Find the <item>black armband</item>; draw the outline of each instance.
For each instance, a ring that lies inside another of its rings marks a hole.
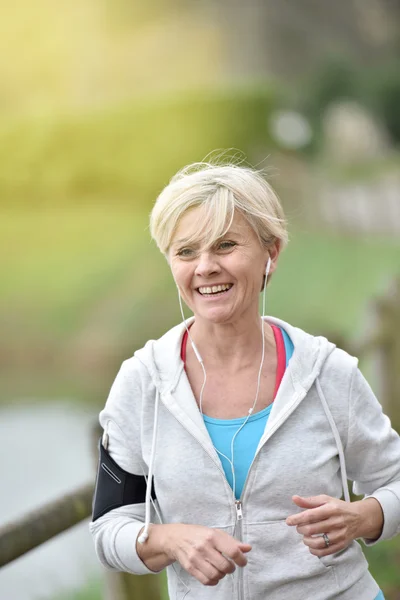
[[[126,505],[136,504],[145,502],[146,490],[146,478],[142,476],[131,474],[122,469],[111,457],[108,452],[104,447],[100,438],[99,445],[99,455],[98,468],[92,510],[92,521],[95,521],[102,516],[113,509]],[[153,483],[152,485],[152,499],[156,499]]]

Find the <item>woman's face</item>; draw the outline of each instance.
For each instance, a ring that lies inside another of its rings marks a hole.
[[[210,248],[204,247],[201,241],[188,244],[184,240],[190,238],[198,231],[202,216],[201,206],[189,211],[181,218],[171,244],[169,259],[173,276],[182,297],[196,317],[214,323],[224,323],[233,322],[253,312],[258,313],[258,301],[269,256],[271,256],[270,274],[274,271],[279,252],[279,242],[267,249],[262,246],[252,228],[240,213],[236,213],[229,231]]]

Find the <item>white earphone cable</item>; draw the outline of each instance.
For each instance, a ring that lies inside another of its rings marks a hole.
[[[160,515],[151,496],[151,492],[157,439],[159,392],[157,389],[155,402],[153,430],[153,435],[148,476],[146,482],[145,515],[145,524],[144,529],[138,538],[138,542],[142,544],[146,542],[149,536],[150,516],[150,507],[152,503],[161,523]],[[258,374],[256,395],[251,409],[249,409],[248,414],[245,420],[233,436],[231,443],[231,460],[216,448],[218,454],[226,459],[231,466],[233,483],[232,488],[234,499],[236,499],[236,479],[234,465],[234,443],[237,436],[246,424],[254,410],[258,400],[261,380],[261,376],[265,353],[264,319],[265,313],[265,293],[268,275],[271,262],[270,257],[266,269],[263,296],[263,315],[261,320],[262,342],[262,354],[260,366]],[[199,406],[200,412],[203,416],[202,406],[203,394],[207,379],[206,372],[202,358],[190,334],[184,315],[180,293],[178,287],[178,296],[181,313],[184,324],[193,349],[203,371],[203,382],[200,393]]]
[[[215,449],[218,454],[227,460],[230,465],[232,473],[232,489],[235,500],[236,498],[236,478],[234,464],[234,443],[237,436],[247,423],[255,408],[258,400],[261,382],[261,378],[265,355],[265,345],[264,322],[266,303],[266,286],[271,263],[271,258],[269,257],[265,273],[265,279],[263,289],[263,308],[261,321],[262,343],[262,353],[260,365],[258,373],[256,395],[252,407],[249,409],[247,417],[232,437],[231,446],[231,458],[228,457],[216,448]],[[200,393],[199,402],[199,407],[200,413],[204,416],[202,409],[203,395],[207,379],[206,371],[205,369],[203,360],[192,338],[184,316],[180,292],[178,287],[178,295],[181,314],[190,342],[203,371],[203,382]]]

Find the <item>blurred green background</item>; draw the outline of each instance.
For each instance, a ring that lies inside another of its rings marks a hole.
[[[266,169],[280,195],[289,220],[290,241],[269,289],[267,312],[313,332],[351,342],[369,329],[367,308],[372,299],[381,295],[400,270],[400,26],[400,2],[392,0],[343,1],[281,0],[215,1],[152,0],[146,4],[133,0],[71,0],[64,2],[16,0],[3,5],[0,27],[0,296],[0,405],[5,416],[11,408],[66,402],[67,413],[78,406],[95,415],[102,406],[119,365],[149,338],[157,337],[180,320],[175,290],[166,262],[149,239],[148,215],[157,195],[179,167],[207,156],[229,156]],[[368,550],[371,569],[389,600],[400,598],[400,541],[394,540]],[[78,595],[63,589],[40,596],[94,600],[100,598],[102,586],[91,573],[86,584],[71,577],[71,588],[83,587]]]

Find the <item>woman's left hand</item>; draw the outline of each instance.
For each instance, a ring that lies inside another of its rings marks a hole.
[[[324,495],[306,498],[298,496],[293,496],[292,500],[298,506],[306,510],[300,513],[289,516],[285,522],[290,526],[296,526],[298,533],[302,535],[304,544],[308,546],[311,553],[316,556],[320,557],[332,554],[344,549],[355,539],[359,537],[369,537],[364,533],[365,525],[365,518],[368,518],[370,513],[376,510],[378,504],[381,512],[379,503],[373,498],[362,501],[348,502]],[[371,531],[378,532],[380,527],[383,523],[376,523],[380,516],[374,517],[374,530],[371,526]],[[322,534],[327,534],[330,546],[326,546],[325,540]],[[370,504],[371,499],[375,504]]]

